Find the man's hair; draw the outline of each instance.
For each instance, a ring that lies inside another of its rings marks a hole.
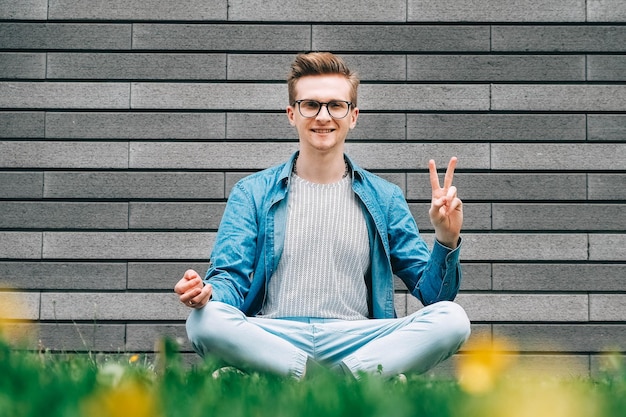
[[[359,84],[359,78],[355,71],[350,70],[344,61],[340,57],[328,52],[309,52],[311,53],[298,54],[292,64],[287,78],[289,101],[291,106],[295,105],[296,83],[302,77],[312,75],[326,75],[337,74],[345,76],[351,85],[350,100],[355,108],[357,104],[357,91]]]

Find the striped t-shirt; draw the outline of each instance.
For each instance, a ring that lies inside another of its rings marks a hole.
[[[293,174],[291,178],[288,196],[287,221],[283,254],[276,270],[269,282],[262,315],[269,318],[292,317],[310,317],[352,320],[368,318],[367,290],[364,278],[370,262],[368,232],[363,213],[358,200],[352,189],[350,174],[334,184],[318,184],[309,182]]]

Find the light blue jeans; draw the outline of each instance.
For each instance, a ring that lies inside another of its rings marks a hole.
[[[221,302],[211,301],[203,308],[192,311],[186,322],[187,333],[194,349],[200,356],[213,355],[233,365],[301,378],[305,373],[307,361],[309,357],[330,368],[340,367],[358,377],[360,372],[380,373],[385,377],[408,371],[423,373],[454,354],[470,335],[470,322],[464,310],[456,303],[444,301],[433,304],[405,317],[393,319],[377,319],[352,321],[298,317],[294,318],[271,319],[259,317],[247,317],[237,308]]]

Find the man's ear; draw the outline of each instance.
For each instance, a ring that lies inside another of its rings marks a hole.
[[[359,113],[359,110],[356,106],[351,113],[350,117],[351,117],[350,125],[350,129],[353,129],[356,125]]]
[[[294,126],[295,126],[295,114],[294,109],[292,106],[288,106],[286,109],[287,116],[291,125]]]

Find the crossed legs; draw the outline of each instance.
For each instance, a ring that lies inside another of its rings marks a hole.
[[[204,308],[192,311],[187,321],[187,333],[194,349],[202,356],[209,354],[214,355],[234,365],[300,378],[305,374],[307,360],[311,358],[329,367],[340,367],[358,376],[359,372],[375,372],[390,375],[411,371],[420,373],[425,372],[455,353],[470,335],[470,324],[464,309],[452,302],[439,302],[426,307],[408,316],[402,318],[349,321],[310,318],[272,319],[257,317],[247,317],[235,307],[219,302],[209,302]]]

